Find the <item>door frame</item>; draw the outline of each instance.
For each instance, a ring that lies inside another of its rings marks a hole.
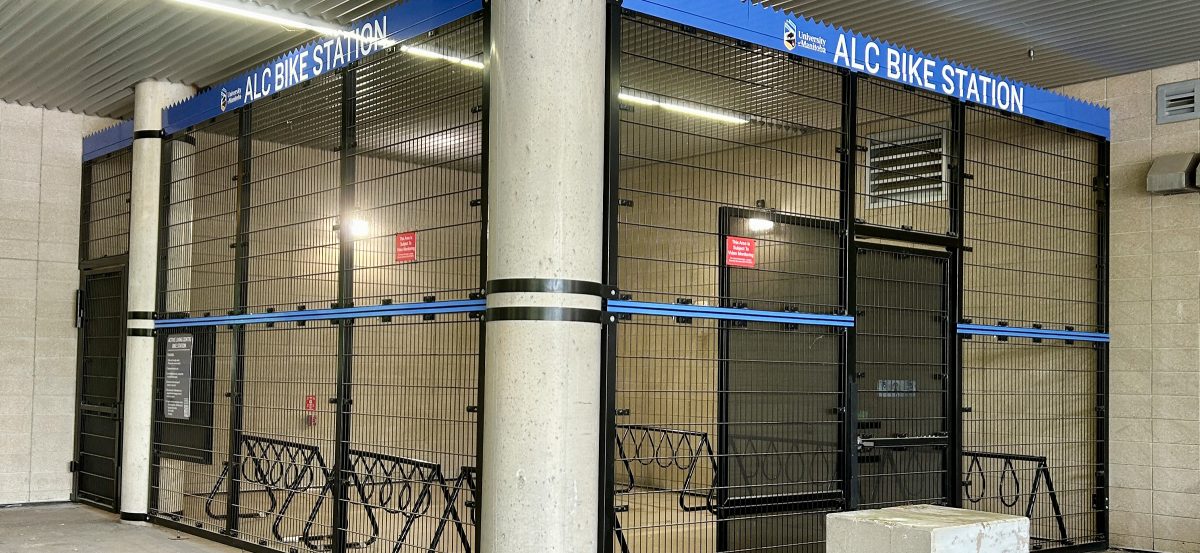
[[[838,490],[787,495],[786,500],[759,504],[728,504],[728,464],[726,460],[728,436],[727,418],[729,395],[729,331],[733,328],[732,321],[717,320],[718,371],[716,420],[718,432],[716,439],[717,457],[720,461],[715,471],[714,486],[717,491],[716,533],[715,537],[716,551],[724,551],[728,549],[727,520],[731,518],[792,512],[796,513],[817,512],[830,509],[845,510],[848,502],[844,483],[838,485]],[[748,207],[723,205],[717,208],[718,222],[717,247],[720,257],[718,261],[718,295],[721,307],[737,307],[730,296],[730,267],[726,262],[726,239],[731,235],[731,220],[735,218],[750,218],[757,215],[779,224],[824,229],[834,234],[840,246],[843,226],[840,221]],[[838,362],[841,371],[837,376],[839,387],[847,370],[847,333],[841,333],[839,337]],[[838,447],[841,451],[834,465],[840,481],[846,481],[849,477],[840,471],[844,458],[851,453],[842,439],[844,432],[838,429]],[[842,265],[841,253],[835,252],[839,269],[838,293],[846,276],[840,269]],[[842,416],[839,425],[847,424],[847,419]],[[839,406],[846,404],[844,399],[839,399]]]
[[[76,354],[76,383],[74,403],[74,420],[72,459],[70,467],[72,480],[70,500],[113,512],[119,512],[120,507],[121,475],[121,449],[123,437],[123,415],[125,348],[128,311],[128,256],[124,254],[79,262],[79,283],[76,293],[75,318],[77,343]],[[87,301],[83,296],[87,279],[91,276],[110,272],[120,272],[121,303],[119,324],[121,341],[117,393],[117,403],[114,418],[116,422],[114,466],[114,494],[112,507],[79,496],[79,463],[83,412],[81,408],[84,379],[84,358],[86,339],[83,312]]]
[[[947,505],[957,507],[961,501],[961,456],[959,452],[958,419],[962,416],[958,411],[959,382],[961,378],[957,358],[958,346],[956,303],[961,286],[957,279],[956,265],[958,257],[956,248],[948,248],[940,241],[907,241],[909,245],[871,242],[857,237],[850,245],[851,250],[848,254],[857,256],[860,249],[944,259],[943,324],[945,376],[942,380],[944,426],[947,437],[944,448],[945,474],[943,481],[943,496]],[[855,437],[862,435],[858,430],[859,418],[857,408],[846,413],[846,423]],[[853,457],[852,461],[857,464],[858,452],[856,444],[849,444],[852,450],[844,453]],[[855,262],[855,273],[846,277],[854,280],[853,285],[857,295],[859,271]],[[856,367],[845,367],[856,382],[859,377]],[[852,393],[857,394],[865,390],[856,385]],[[861,490],[857,481],[852,488],[857,492]],[[851,478],[861,478],[856,469]],[[930,246],[928,248],[915,247],[919,245]],[[859,403],[854,397],[854,406]],[[856,309],[859,304],[855,296]],[[857,353],[852,357],[857,360]]]

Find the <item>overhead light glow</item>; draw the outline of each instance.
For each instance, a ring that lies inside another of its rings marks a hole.
[[[418,57],[433,59],[438,59],[476,69],[482,69],[485,65],[480,62],[451,55],[447,55],[420,47],[414,46],[402,46],[401,51],[405,52]]]
[[[344,29],[336,27],[318,19],[307,18],[299,15],[265,6],[247,4],[243,2],[232,0],[172,0],[179,3],[292,28],[302,29],[329,36],[338,36],[363,41],[376,43],[382,48],[389,47],[397,43],[391,39],[366,36]]]
[[[744,124],[750,121],[747,119],[709,109],[701,108],[668,101],[654,99],[643,95],[626,92],[619,92],[619,99],[626,102],[639,105],[660,107],[665,110],[692,116],[730,124]]]
[[[369,226],[368,222],[362,219],[353,219],[350,223],[350,232],[353,238],[363,238],[368,236],[369,232]]]
[[[774,228],[774,222],[768,219],[756,217],[748,220],[747,227],[754,232],[766,232]]]

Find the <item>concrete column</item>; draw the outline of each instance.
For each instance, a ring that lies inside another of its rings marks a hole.
[[[153,328],[153,320],[133,315],[155,311],[161,155],[161,139],[143,131],[162,131],[161,111],[165,107],[192,95],[195,91],[191,86],[155,81],[143,81],[134,87],[134,127],[135,137],[132,154],[132,184],[130,212],[127,309],[130,313],[126,346],[122,423],[120,511],[122,520],[145,521],[148,505],[153,405],[154,341],[147,331]]]
[[[550,2],[536,0],[497,0],[491,3],[491,41],[490,47],[488,284],[483,420],[481,551],[537,551],[545,553],[576,553],[597,548],[601,339],[599,283],[602,279],[606,0]]]

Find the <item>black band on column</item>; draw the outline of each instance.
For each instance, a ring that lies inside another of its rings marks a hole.
[[[601,323],[603,319],[603,311],[594,309],[556,307],[501,307],[487,309],[485,317],[487,321],[555,321]]]
[[[486,293],[526,292],[582,294],[603,297],[604,287],[601,283],[588,281],[560,279],[518,278],[490,280],[486,284]]]

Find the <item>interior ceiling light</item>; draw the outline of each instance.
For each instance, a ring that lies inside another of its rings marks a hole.
[[[402,46],[400,50],[414,56],[432,59],[438,59],[476,69],[483,69],[484,64],[478,61],[466,59],[456,56],[439,53],[422,47],[414,46]]]
[[[646,106],[654,106],[669,111],[730,124],[742,124],[749,123],[748,119],[710,109],[693,106],[661,99],[657,99],[641,93],[623,92],[619,92],[619,99],[628,103]]]
[[[178,3],[261,21],[280,25],[285,27],[302,29],[328,36],[337,36],[361,40],[378,42],[384,48],[394,45],[395,41],[385,38],[378,38],[366,37],[348,30],[340,28],[323,20],[306,17],[272,7],[253,4],[237,0],[172,0]]]

